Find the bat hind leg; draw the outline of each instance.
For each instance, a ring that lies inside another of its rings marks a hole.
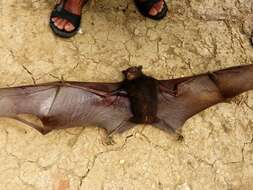
[[[117,133],[120,134],[121,134],[126,131],[134,127],[136,124],[133,123],[128,120],[123,120],[118,126],[111,128],[105,128],[107,132],[107,133],[103,140],[103,144],[107,145],[111,145],[115,144],[114,140],[113,139],[113,135]]]
[[[12,117],[12,118],[33,128],[40,132],[42,135],[45,135],[51,131],[52,131],[52,129],[46,126],[45,127],[41,127],[35,124],[21,118],[17,117]]]
[[[183,140],[183,136],[176,130],[165,121],[161,119],[159,119],[158,122],[157,122],[152,125],[159,129],[170,134],[173,138],[174,139],[178,141],[182,141]]]
[[[133,123],[129,120],[123,120],[119,125],[111,130],[108,130],[108,136],[111,136],[117,133],[121,134],[126,131],[134,127],[136,124]]]

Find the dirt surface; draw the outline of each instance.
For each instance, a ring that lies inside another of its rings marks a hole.
[[[0,0],[0,50],[0,87],[47,82],[62,79],[66,80],[111,82],[122,80],[121,70],[130,66],[143,65],[145,73],[160,79],[172,78],[200,73],[236,65],[249,64],[253,62],[253,50],[249,40],[253,26],[253,0],[175,0],[168,2],[170,12],[167,18],[160,22],[152,21],[141,17],[130,0],[98,0],[86,6],[83,12],[82,28],[78,35],[71,39],[61,39],[53,35],[48,25],[49,14],[54,4],[54,0]],[[139,126],[121,135],[114,136],[114,145],[103,145],[104,131],[98,128],[87,126],[65,130],[54,131],[44,137],[36,131],[18,122],[4,118],[0,120],[0,189],[9,190],[150,190],[225,190],[249,190],[253,188],[253,91],[241,95],[227,103],[217,105],[199,114],[187,121],[182,130],[184,138],[182,142],[173,140],[169,135],[150,126]]]

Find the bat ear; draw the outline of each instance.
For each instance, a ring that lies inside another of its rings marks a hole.
[[[125,77],[125,74],[126,76],[127,70],[123,70],[122,72]]]
[[[143,67],[142,66],[138,66],[138,69],[141,70],[142,70]]]

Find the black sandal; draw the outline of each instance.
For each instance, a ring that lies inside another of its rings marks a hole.
[[[161,0],[146,0],[142,2],[139,0],[134,0],[136,6],[141,14],[146,17],[150,18],[154,20],[160,20],[162,19],[167,15],[168,9],[166,2],[163,0],[164,2],[164,4],[162,10],[158,13],[156,14],[158,15],[153,16],[149,14],[150,9],[152,8],[154,4],[160,1]]]
[[[50,17],[50,21],[49,24],[54,33],[59,36],[65,38],[69,38],[75,35],[78,31],[80,27],[81,19],[81,15],[77,15],[70,12],[64,9],[65,4],[67,0],[62,0],[61,3],[55,5],[55,6],[52,12]],[[68,20],[75,28],[75,29],[71,31],[67,31],[63,29],[59,29],[54,23],[51,19],[55,17],[60,17],[60,18]]]
[[[253,47],[253,31],[251,37],[251,43]]]

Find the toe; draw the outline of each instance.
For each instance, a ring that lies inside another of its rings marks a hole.
[[[158,14],[158,11],[153,7],[152,7],[149,12],[149,15],[154,16]]]
[[[65,27],[68,22],[65,18],[62,23],[62,29],[65,29]]]
[[[52,22],[56,22],[58,19],[58,17],[55,17],[51,18]]]
[[[164,4],[164,2],[165,1],[161,0],[159,2],[154,5],[154,8],[159,12],[161,12],[163,8]]]
[[[160,12],[162,11],[164,5],[164,1],[162,0],[158,1],[160,2],[155,3],[151,9],[150,9],[149,13],[151,16],[155,16],[156,15]]]
[[[76,28],[69,22],[67,22],[64,27],[65,30],[69,32],[74,30]]]
[[[60,25],[60,23],[62,19],[56,19],[56,22],[55,20],[54,24],[58,29]]]
[[[64,28],[64,19],[58,19],[55,23],[56,27],[61,30]]]

